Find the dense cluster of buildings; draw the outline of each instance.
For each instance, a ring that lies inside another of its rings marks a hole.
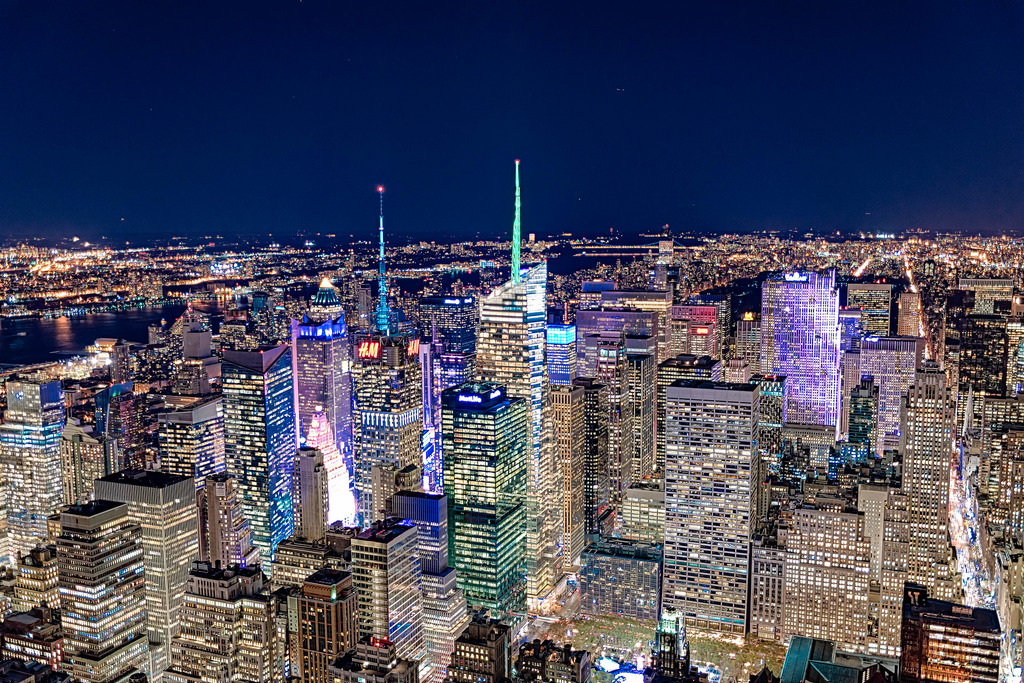
[[[692,251],[664,238],[643,265],[648,278],[551,280],[544,260],[522,265],[517,211],[509,278],[410,299],[391,293],[381,214],[376,271],[324,269],[314,296],[294,301],[253,290],[248,308],[227,312],[219,326],[191,307],[175,324],[153,326],[147,345],[98,339],[103,368],[73,379],[46,370],[8,375],[0,437],[0,557],[12,573],[0,590],[3,654],[90,683],[151,679],[176,683],[270,682],[505,683],[513,680],[588,683],[596,654],[537,636],[535,616],[622,616],[658,625],[649,675],[660,681],[693,681],[687,630],[790,643],[782,680],[834,680],[831,674],[910,681],[996,681],[1001,667],[1019,675],[1024,517],[1024,307],[1014,279],[954,276],[950,259],[901,264],[897,278],[864,275],[870,254],[796,270],[791,251],[773,251],[782,268],[763,273],[736,248],[735,277],[760,274],[754,285],[694,288]]]

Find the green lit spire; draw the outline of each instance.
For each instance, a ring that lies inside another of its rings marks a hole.
[[[515,159],[515,214],[513,227],[512,244],[512,256],[511,269],[512,283],[517,285],[520,281],[520,266],[521,232],[520,209],[521,205],[520,196],[519,167],[520,159]]]

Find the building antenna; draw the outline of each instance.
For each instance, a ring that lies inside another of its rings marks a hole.
[[[380,199],[379,236],[379,271],[378,275],[379,281],[379,301],[376,315],[378,332],[386,336],[390,335],[390,323],[391,315],[388,307],[386,277],[384,232],[383,221],[383,195],[384,189],[383,185],[379,185],[377,189]]]
[[[512,238],[512,259],[511,266],[512,284],[520,284],[520,276],[521,258],[520,254],[521,244],[521,222],[520,215],[521,205],[520,192],[519,169],[520,159],[515,159],[515,213]]]

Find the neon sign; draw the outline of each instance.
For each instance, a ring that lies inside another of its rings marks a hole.
[[[407,356],[412,356],[417,355],[419,351],[420,341],[419,339],[411,339],[407,347]]]
[[[358,359],[380,359],[381,346],[380,341],[366,340],[361,342],[360,343],[357,352]]]
[[[697,335],[705,336],[709,334],[710,331],[708,327],[696,327],[694,333]]]
[[[481,396],[477,395],[467,394],[460,394],[458,397],[458,401],[462,403],[482,403],[483,400]]]
[[[790,282],[807,282],[809,278],[807,274],[803,274],[799,272],[792,273],[788,273],[784,275],[785,281]]]

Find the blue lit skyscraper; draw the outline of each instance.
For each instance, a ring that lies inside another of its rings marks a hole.
[[[766,280],[762,287],[761,356],[761,372],[766,375],[785,375],[787,385],[787,415],[789,421],[820,425],[835,426],[839,424],[840,387],[839,356],[839,293],[836,287],[834,270],[825,274],[797,272]]]
[[[547,363],[550,383],[554,385],[571,385],[576,376],[576,327],[572,325],[548,325],[546,333],[547,357]]]
[[[45,381],[33,378],[9,380],[6,384],[7,410],[4,423],[0,427],[0,469],[6,494],[10,547],[0,548],[0,560],[9,553],[26,553],[48,537],[46,521],[63,503],[60,454],[60,441],[65,421],[63,390],[59,381]]]
[[[264,567],[269,567],[278,543],[293,534],[293,511],[292,478],[296,447],[292,369],[289,345],[283,345],[252,352],[224,351],[222,367],[222,379],[224,399],[225,451],[228,473],[235,477],[242,499],[244,512],[252,528],[254,545],[259,549]]]
[[[340,451],[347,457],[351,454],[352,426],[351,407],[351,356],[349,351],[347,329],[343,316],[314,321],[307,316],[302,321],[292,320],[293,371],[294,375],[297,431],[300,443],[306,443],[314,415],[321,412],[325,418]]]

